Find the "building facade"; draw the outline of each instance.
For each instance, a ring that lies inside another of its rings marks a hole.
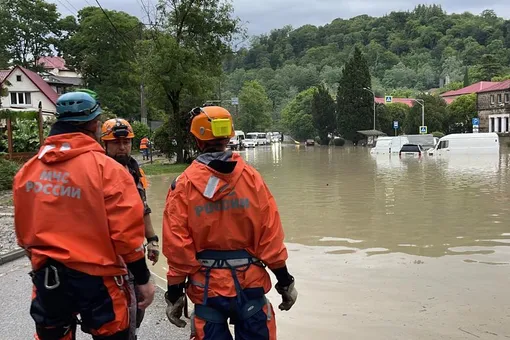
[[[477,109],[480,122],[480,132],[510,133],[510,80],[506,80],[498,83],[478,93],[477,98]]]

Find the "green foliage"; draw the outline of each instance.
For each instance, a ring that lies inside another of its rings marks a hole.
[[[131,123],[135,136],[133,140],[132,145],[133,150],[138,150],[139,148],[141,139],[145,136],[150,137],[150,131],[149,127],[145,124],[139,121],[133,121]]]
[[[329,141],[328,134],[336,131],[336,105],[330,94],[322,84],[314,94],[311,108],[313,120],[313,125],[319,136],[320,144],[327,145]]]
[[[339,84],[337,95],[337,110],[338,128],[343,137],[349,140],[353,139],[358,130],[370,129],[373,122],[373,95],[363,88],[369,88],[371,84],[371,78],[366,61],[360,49],[356,47],[352,56],[345,66]]]
[[[315,88],[310,88],[299,93],[284,109],[282,113],[282,124],[294,139],[301,141],[315,137],[316,133],[313,122],[312,111],[312,106],[314,95],[318,90]]]
[[[174,145],[172,136],[170,135],[171,127],[170,129],[171,123],[168,121],[161,126],[155,130],[153,138],[154,148],[160,151],[164,154],[169,158],[172,158],[176,154],[177,150],[176,146]]]
[[[102,104],[118,115],[128,119],[140,116],[139,105],[140,94],[139,90],[140,78],[136,71],[134,64],[134,52],[137,39],[140,35],[142,27],[138,19],[126,13],[106,10],[108,16],[115,26],[115,31],[110,22],[99,7],[86,7],[78,12],[78,25],[76,31],[71,33],[62,46],[67,64],[76,69],[81,73],[87,86],[98,93]]]
[[[235,118],[236,127],[246,132],[255,131],[265,131],[270,127],[271,123],[270,110],[271,112],[271,103],[262,85],[257,81],[249,81],[244,84],[239,94],[240,111],[239,116]]]
[[[440,97],[436,95],[428,95],[422,94],[418,98],[424,100],[425,112],[425,124],[428,128],[429,131],[446,131],[448,128],[444,118],[447,116],[446,102]],[[422,107],[417,103],[415,103],[404,120],[403,129],[404,133],[409,134],[415,134],[419,133],[419,126],[421,126],[422,112]]]
[[[485,80],[490,81],[494,77],[501,76],[504,70],[503,66],[500,60],[495,56],[491,54],[486,54],[482,56],[480,65],[478,67],[478,71],[481,76],[481,80]]]
[[[20,117],[18,116],[16,121],[12,125],[12,130],[13,152],[34,152],[38,150],[40,146],[39,139],[39,134],[38,123],[36,119],[29,117]],[[52,121],[48,120],[43,123],[43,138],[47,138],[51,127]],[[7,152],[8,148],[7,131],[6,131],[0,143],[0,145],[4,152]]]
[[[448,133],[463,133],[472,132],[472,119],[478,116],[476,104],[476,94],[471,94],[467,95],[463,95],[455,99],[447,108],[446,126]]]
[[[491,81],[495,82],[499,82],[507,80],[510,80],[510,74],[506,74],[508,75],[501,76],[497,76],[492,78]]]
[[[20,168],[20,166],[18,163],[0,158],[0,190],[8,190],[12,189],[13,179],[16,174]]]
[[[436,131],[432,132],[433,137],[435,137],[440,138],[444,136],[445,134],[439,131]]]
[[[438,90],[438,94],[441,94],[446,92],[460,89],[464,87],[464,83],[462,82],[450,82],[445,86],[441,88]]]
[[[403,124],[410,111],[410,109],[408,105],[401,103],[391,103],[389,104],[378,104],[376,109],[377,121],[377,125],[379,130],[385,132],[389,136],[394,135],[393,121],[398,121],[401,128]]]
[[[463,87],[466,87],[470,85],[469,75],[469,71],[468,67],[465,67],[463,82]]]
[[[191,154],[192,145],[189,137],[185,112],[194,106],[201,105],[212,91],[214,79],[221,75],[221,64],[223,60],[230,52],[230,44],[235,34],[240,33],[239,20],[233,18],[233,8],[230,3],[217,0],[206,0],[197,2],[192,0],[179,0],[171,1],[160,0],[158,8],[161,13],[161,23],[163,28],[151,28],[146,33],[146,37],[137,47],[143,56],[143,60],[140,67],[145,71],[148,91],[155,97],[156,108],[170,113],[170,118],[172,122],[170,133],[176,142],[177,162],[184,162],[187,154]]]
[[[0,64],[5,64],[9,59],[13,59],[13,63],[32,69],[36,69],[36,62],[38,58],[51,52],[51,46],[55,39],[54,37],[58,32],[59,15],[55,4],[51,4],[43,0],[2,0],[0,3],[0,60],[4,59]]]

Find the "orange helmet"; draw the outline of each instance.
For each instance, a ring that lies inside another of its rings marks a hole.
[[[235,133],[232,118],[228,110],[218,106],[208,106],[204,107],[195,108],[190,112],[191,122],[190,132],[199,140],[206,141],[229,138],[235,136]]]
[[[124,138],[131,139],[135,137],[133,130],[129,122],[124,119],[120,118],[114,118],[106,121],[102,126],[102,130],[101,139],[104,141],[108,141],[115,140],[119,138]]]

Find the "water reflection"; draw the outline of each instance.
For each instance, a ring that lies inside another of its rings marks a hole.
[[[510,299],[504,288],[510,256],[510,201],[508,168],[510,164],[507,150],[503,149],[500,157],[435,158],[426,156],[420,159],[401,159],[393,156],[373,157],[366,148],[338,148],[276,145],[241,151],[242,156],[262,174],[278,203],[290,254],[290,264],[303,294],[294,314],[279,314],[279,339],[308,339],[319,335],[325,338],[379,339],[464,339],[466,334],[458,330],[460,325],[484,324],[492,332],[510,337],[507,321]],[[164,202],[170,182],[176,175],[152,177],[149,198],[155,227],[160,228]],[[164,276],[166,266],[163,258],[155,269],[157,275]],[[470,328],[471,333],[483,338],[483,332]],[[381,326],[372,330],[366,328],[367,323]],[[436,313],[423,312],[425,304]],[[407,325],[417,325],[412,331]],[[354,312],[344,306],[351,306]]]
[[[378,155],[372,157],[366,148],[336,148],[274,145],[241,151],[245,160],[256,167],[264,177],[277,200],[288,241],[308,245],[353,245],[352,240],[356,240],[355,249],[385,248],[376,254],[395,252],[434,257],[459,253],[449,250],[454,247],[501,245],[500,235],[508,230],[510,219],[509,209],[508,174],[506,170],[502,171],[501,164],[508,164],[508,154],[497,156],[444,158],[424,157],[420,159],[401,159],[397,156]],[[153,177],[149,198],[157,219],[157,212],[162,210],[167,189],[174,176]]]

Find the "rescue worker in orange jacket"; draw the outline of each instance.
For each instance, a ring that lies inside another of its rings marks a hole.
[[[142,153],[143,160],[149,159],[149,146],[150,142],[146,135],[141,139],[139,148],[141,153]]]
[[[104,144],[106,154],[124,166],[133,178],[144,206],[144,213],[145,235],[147,242],[147,258],[151,261],[153,265],[158,262],[159,256],[159,238],[155,233],[152,224],[150,215],[151,211],[147,201],[146,191],[148,183],[144,172],[139,166],[136,160],[131,157],[132,141],[135,136],[132,126],[125,119],[119,118],[115,118],[106,121],[102,127],[101,138]],[[137,339],[137,334],[144,317],[144,311],[136,308],[137,287],[134,283],[132,275],[129,275],[129,279],[132,299],[130,308],[131,320],[131,330],[130,335],[132,340]]]
[[[281,310],[290,310],[297,298],[297,292],[294,286],[294,279],[287,270],[286,261],[288,256],[284,241],[284,234],[275,200],[259,173],[238,155],[226,150],[227,143],[234,133],[231,115],[223,107],[209,106],[191,110],[191,131],[202,154],[172,183],[167,198],[163,221],[163,252],[168,262],[168,289],[165,296],[168,305],[166,313],[170,322],[179,327],[184,327],[186,323],[181,318],[185,299],[184,290],[195,305],[194,315],[192,319],[192,339],[232,340],[226,319],[235,325],[235,339],[256,340],[276,339],[276,326],[273,308],[264,295],[271,289],[271,281],[265,265],[277,276],[276,289],[282,296]]]
[[[15,177],[13,187],[15,218],[15,228],[18,244],[26,250],[32,265],[33,297],[30,312],[36,324],[36,340],[75,339],[78,313],[81,319],[82,329],[92,334],[94,340],[128,340],[129,322],[127,284],[123,278],[127,273],[126,265],[134,276],[140,292],[139,308],[144,309],[150,305],[154,296],[154,285],[149,282],[150,273],[145,262],[143,245],[144,233],[143,206],[132,177],[121,165],[106,155],[99,143],[101,124],[99,120],[101,109],[95,98],[85,92],[72,92],[60,96],[57,102],[57,120],[37,155],[26,163]]]

